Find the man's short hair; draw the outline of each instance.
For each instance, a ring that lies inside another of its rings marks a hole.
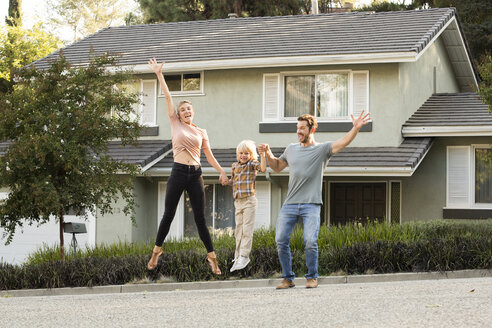
[[[317,121],[315,117],[309,114],[305,114],[303,115],[298,117],[297,120],[300,121],[306,121],[309,129],[310,132],[313,127],[316,132],[318,125]]]

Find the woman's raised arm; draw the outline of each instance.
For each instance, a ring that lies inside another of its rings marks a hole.
[[[175,116],[175,111],[173,101],[168,87],[166,83],[162,72],[162,67],[163,69],[164,62],[163,61],[160,65],[156,60],[154,56],[153,58],[149,59],[148,64],[150,68],[156,75],[160,83],[160,86],[162,91],[166,98],[167,110],[167,112],[170,119],[174,114]]]

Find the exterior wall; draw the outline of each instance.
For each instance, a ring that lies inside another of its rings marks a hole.
[[[137,242],[143,242],[154,239],[156,235],[157,225],[156,227],[158,197],[157,193],[158,189],[157,181],[153,179],[144,177],[138,177],[135,182],[135,197],[139,205],[136,209],[136,225],[132,225],[132,241]]]
[[[108,214],[102,215],[100,211],[97,209],[96,218],[96,244],[98,245],[103,243],[108,244],[122,242],[132,242],[132,222],[129,216],[126,216],[123,211],[125,203],[121,196],[118,196],[118,200],[112,205],[113,209],[113,214]]]
[[[393,122],[401,129],[402,124],[434,93],[449,93],[460,92],[456,79],[455,80],[453,69],[443,44],[443,41],[439,38],[428,48],[416,62],[405,63],[401,63],[399,69],[399,95],[400,103],[398,107],[401,111],[398,119]],[[434,67],[436,67],[436,90],[434,90]]]
[[[272,69],[243,69],[207,71],[203,72],[204,86],[204,95],[177,96],[173,97],[175,105],[180,101],[186,99],[192,101],[195,109],[194,123],[198,126],[207,129],[211,144],[213,148],[234,148],[241,140],[248,138],[260,143],[266,142],[275,147],[283,147],[292,142],[296,142],[296,137],[294,133],[259,133],[259,124],[262,120],[263,96],[263,74],[270,73],[306,71],[322,71],[350,69],[355,70],[369,70],[369,88],[370,110],[374,126],[372,132],[364,132],[353,142],[352,146],[399,146],[400,126],[397,110],[400,103],[398,99],[398,64],[375,64],[373,65],[339,65],[292,67],[283,67]],[[159,126],[159,136],[151,137],[143,137],[143,139],[171,139],[171,134],[166,112],[165,97],[158,97],[157,108],[157,122]],[[336,140],[343,136],[346,132],[332,133],[317,132],[316,136],[319,141]],[[152,75],[143,75],[142,78],[152,78]],[[387,138],[391,134],[396,138]]]
[[[96,244],[107,243],[112,243],[120,241],[135,242],[143,242],[151,240],[155,237],[156,232],[157,208],[157,180],[145,177],[137,177],[134,183],[135,202],[139,205],[135,209],[135,224],[132,223],[130,216],[126,216],[123,212],[123,208],[126,204],[120,197],[117,202],[113,205],[114,213],[103,215],[98,211],[97,216],[97,229]]]
[[[436,138],[432,147],[427,155],[412,177],[403,179],[402,190],[402,222],[417,220],[441,219],[443,216],[443,209],[446,205],[446,146],[453,146],[479,144],[492,144],[492,137],[443,137],[441,138]]]

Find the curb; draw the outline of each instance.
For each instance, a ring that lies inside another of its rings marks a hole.
[[[236,288],[250,288],[269,287],[273,288],[282,281],[279,279],[256,279],[246,280],[232,280],[200,282],[162,283],[114,285],[108,286],[82,287],[74,287],[47,289],[34,289],[12,290],[0,291],[0,297],[21,297],[44,296],[75,295],[120,293],[154,292],[173,291],[200,290]],[[319,285],[359,283],[369,283],[392,282],[419,280],[428,280],[451,279],[474,278],[492,277],[492,269],[490,270],[465,270],[455,271],[433,272],[402,273],[384,274],[358,275],[336,276],[325,276],[317,278]],[[296,278],[294,282],[299,286],[303,286],[305,282],[305,278]]]

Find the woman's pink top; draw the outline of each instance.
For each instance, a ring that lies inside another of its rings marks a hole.
[[[182,123],[176,113],[170,118],[172,136],[173,154],[175,156],[183,151],[187,151],[196,162],[200,164],[200,158],[201,148],[207,149],[210,148],[208,137],[206,130],[199,128],[193,124]]]

